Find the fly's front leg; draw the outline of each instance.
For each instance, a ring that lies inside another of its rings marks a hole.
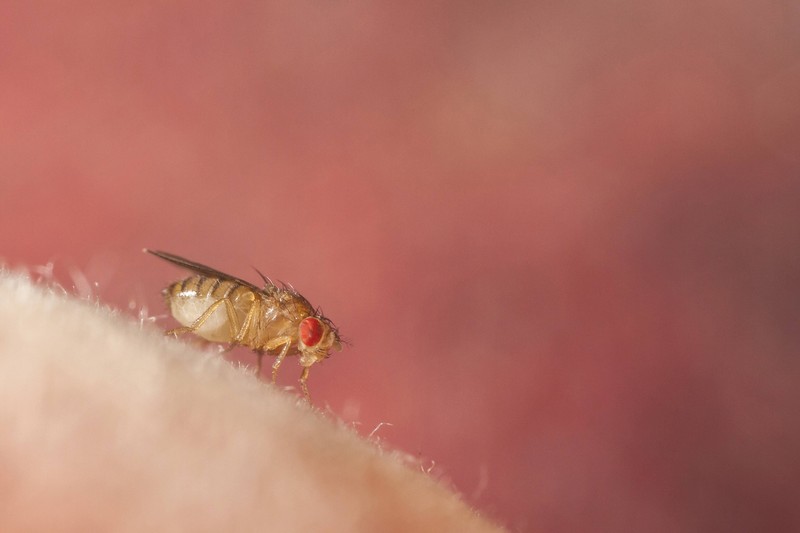
[[[306,400],[310,403],[310,396],[307,385],[307,381],[310,369],[310,367],[303,367],[300,379],[301,387],[303,393]]]
[[[269,341],[265,348],[268,350],[272,350],[282,345],[283,347],[272,366],[272,382],[276,383],[277,373],[280,366],[287,354],[292,342],[292,337],[288,336],[284,336],[282,337],[278,337]]]

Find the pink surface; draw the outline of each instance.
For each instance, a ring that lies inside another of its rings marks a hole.
[[[602,6],[596,3],[332,2],[213,2],[155,7],[133,2],[67,4],[41,2],[0,8],[0,255],[11,265],[55,264],[56,276],[68,285],[84,276],[101,300],[135,314],[140,304],[162,314],[159,290],[182,273],[139,251],[145,246],[173,252],[248,279],[258,280],[250,265],[292,284],[335,321],[352,345],[312,371],[309,385],[315,401],[369,433],[380,423],[383,442],[414,454],[457,487],[471,504],[516,530],[775,531],[800,526],[800,424],[800,333],[800,98],[800,11],[787,6],[705,0],[688,5],[629,1]],[[293,385],[300,369],[288,360],[280,382]]]

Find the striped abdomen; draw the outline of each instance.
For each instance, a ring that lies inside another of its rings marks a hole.
[[[252,289],[235,281],[196,275],[170,285],[163,291],[173,317],[183,326],[191,326],[211,306],[217,302],[227,298],[232,302],[238,325],[242,323],[253,302],[258,296]],[[232,342],[233,336],[225,303],[216,308],[195,332],[204,339],[215,342]]]

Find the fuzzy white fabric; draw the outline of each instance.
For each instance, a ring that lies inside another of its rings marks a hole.
[[[255,379],[250,371],[235,368],[214,353],[200,351],[164,335],[157,327],[122,316],[102,306],[33,283],[23,275],[0,270],[0,531],[427,531],[499,531],[477,515],[455,495],[424,474],[407,466],[399,455],[387,453],[293,396]]]

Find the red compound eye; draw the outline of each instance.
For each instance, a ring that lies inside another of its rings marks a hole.
[[[313,347],[319,343],[323,334],[323,325],[319,319],[312,317],[307,317],[301,321],[299,328],[300,337],[302,342],[305,346]]]

